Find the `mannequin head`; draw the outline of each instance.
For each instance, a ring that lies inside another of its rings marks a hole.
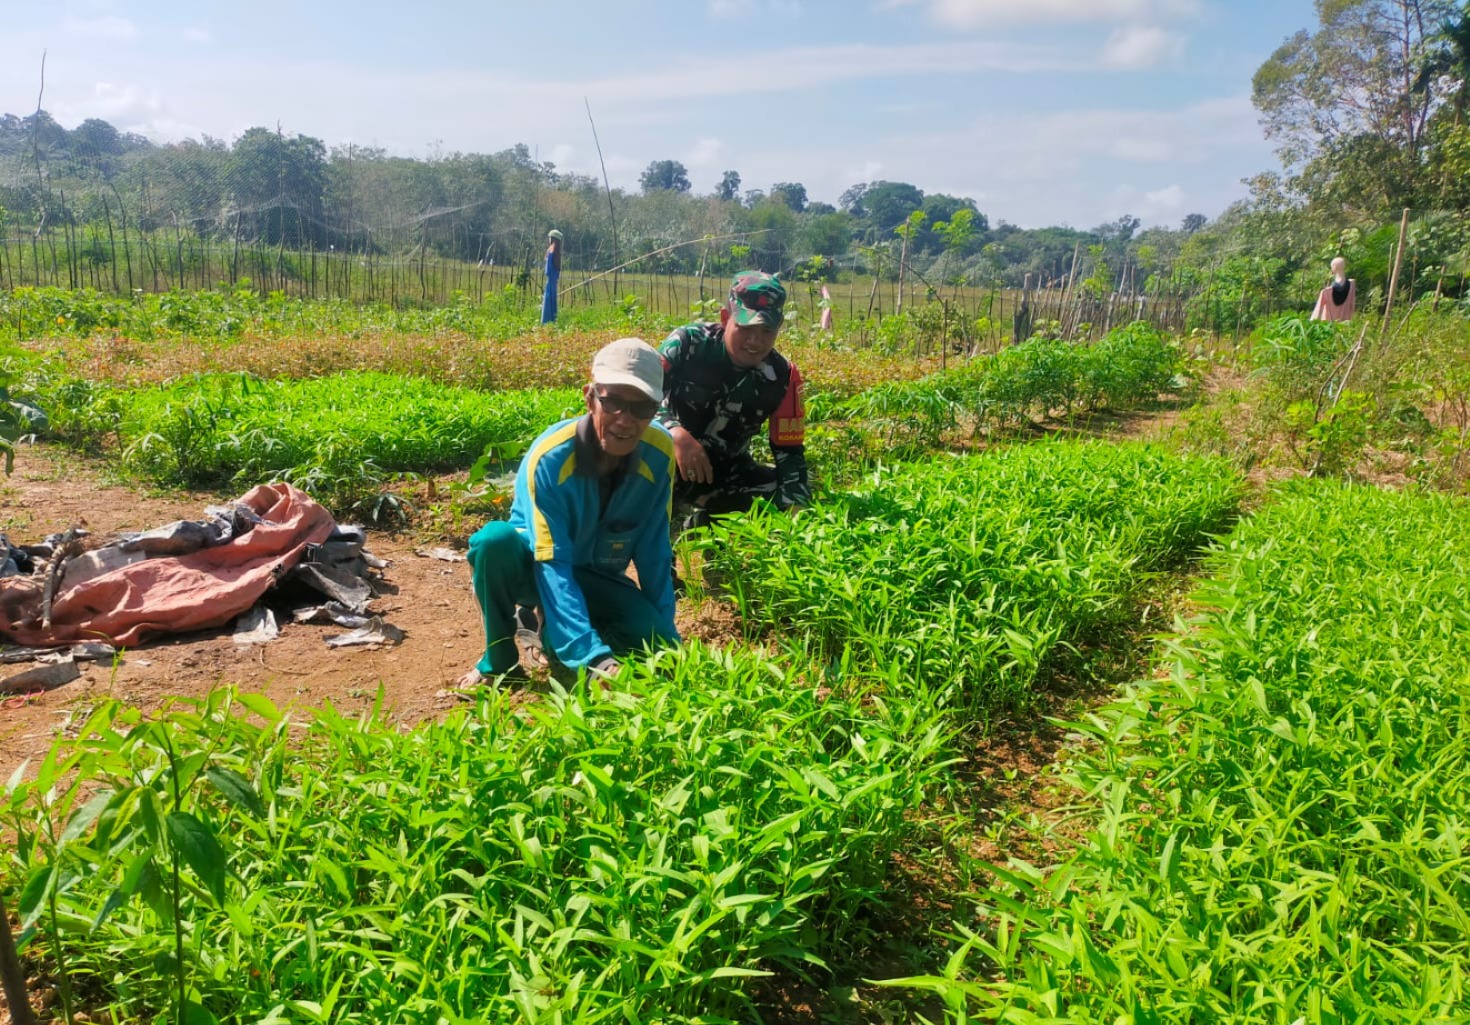
[[[1343,257],[1339,256],[1333,259],[1330,265],[1332,274],[1335,280],[1341,281],[1346,277],[1346,262]]]

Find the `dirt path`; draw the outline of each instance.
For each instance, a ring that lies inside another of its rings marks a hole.
[[[412,536],[370,532],[367,550],[391,563],[384,576],[394,592],[376,600],[371,608],[406,633],[399,647],[328,649],[323,638],[341,627],[286,624],[277,640],[265,645],[236,645],[226,629],[158,641],[123,654],[117,664],[87,664],[81,678],[54,691],[0,705],[0,780],[5,780],[22,761],[43,756],[57,733],[104,698],[115,697],[147,711],[160,707],[171,695],[198,696],[223,683],[266,694],[280,705],[331,703],[348,714],[371,704],[381,686],[392,718],[406,724],[417,723],[452,706],[454,698],[435,695],[447,688],[479,657],[482,640],[466,562],[444,562],[417,556]],[[105,483],[104,467],[58,447],[22,448],[12,477],[0,479],[0,529],[16,543],[28,543],[80,523],[95,534],[152,528],[179,519],[200,517],[204,506],[230,496],[174,493],[164,498]],[[27,668],[6,666],[1,676]]]

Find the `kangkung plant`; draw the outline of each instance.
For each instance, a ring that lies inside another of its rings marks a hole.
[[[1176,458],[1155,447],[1064,442],[1019,446],[979,456],[951,457],[873,473],[864,488],[791,517],[761,512],[715,526],[707,556],[723,575],[747,627],[757,635],[773,629],[826,665],[833,686],[881,689],[898,700],[948,705],[981,722],[1031,709],[1048,674],[1065,665],[1077,646],[1095,641],[1130,618],[1136,599],[1156,572],[1182,562],[1228,524],[1241,498],[1241,481],[1222,460]]]
[[[894,852],[915,833],[914,813],[940,779],[945,730],[935,710],[827,693],[806,667],[692,646],[626,663],[617,692],[577,685],[518,708],[499,692],[408,733],[375,708],[351,720],[326,707],[292,723],[265,698],[219,692],[151,719],[107,703],[85,724],[74,747],[57,748],[33,783],[15,783],[2,808],[18,839],[0,880],[23,880],[28,945],[45,943],[93,1017],[187,1023],[285,1021],[357,1023],[488,1020],[585,1022],[726,1020],[750,1014],[750,984],[776,971],[815,972],[859,958],[872,942]]]
[[[426,379],[374,373],[349,373],[298,381],[264,380],[246,375],[216,375],[193,378],[166,387],[135,389],[88,388],[73,395],[94,409],[115,410],[115,418],[67,408],[66,423],[111,421],[124,468],[158,483],[182,487],[244,488],[276,478],[290,479],[339,511],[360,511],[396,474],[464,469],[490,448],[508,457],[520,454],[543,428],[578,409],[578,396],[572,390],[483,393],[430,383]],[[60,388],[51,394],[63,401],[70,393]]]
[[[1470,507],[1464,500],[1321,481],[1297,481],[1227,540],[1206,564],[1210,574],[1195,596],[1200,613],[1170,644],[1164,672],[1071,727],[1093,742],[1071,765],[1071,781],[1086,798],[1090,829],[1073,858],[1049,872],[1019,863],[995,869],[996,881],[958,929],[960,962],[942,974],[899,981],[944,996],[948,1021],[1304,1023],[1460,1021],[1470,997],[1470,859],[1470,751],[1463,725],[1470,710],[1470,657],[1462,640],[1470,594]]]

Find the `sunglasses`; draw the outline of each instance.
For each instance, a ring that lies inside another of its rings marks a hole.
[[[659,403],[651,400],[628,400],[597,391],[594,393],[603,410],[610,415],[626,413],[636,419],[643,420],[652,420],[659,409]]]

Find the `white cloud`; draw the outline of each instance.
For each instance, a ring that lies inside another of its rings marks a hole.
[[[211,42],[212,38],[211,34],[208,30],[200,28],[187,28],[180,31],[185,41],[192,43],[201,44]]]
[[[721,20],[732,20],[750,15],[753,11],[758,14],[766,14],[777,17],[795,17],[803,14],[803,6],[801,0],[708,0],[708,10],[710,17]]]
[[[1002,219],[1027,226],[1066,224],[1084,228],[1130,212],[1150,224],[1175,223],[1186,205],[1209,213],[1245,195],[1239,179],[1268,157],[1248,97],[1233,97],[1187,105],[1176,109],[1102,109],[1061,111],[1042,116],[1023,112],[987,115],[942,131],[883,136],[837,146],[820,158],[799,150],[742,154],[738,168],[749,180],[802,180],[812,198],[831,201],[851,183],[881,178],[912,182],[926,191],[973,197],[993,222]],[[1166,175],[1163,181],[1140,186],[1115,184]],[[1116,160],[1129,161],[1121,170],[1111,165]],[[1007,140],[999,150],[994,140]]]
[[[1187,199],[1185,191],[1180,185],[1174,184],[1158,190],[1145,192],[1143,197],[1146,204],[1146,212],[1153,214],[1175,214],[1183,209]]]
[[[92,117],[106,120],[122,131],[135,132],[154,138],[180,137],[174,131],[183,126],[171,116],[158,92],[145,90],[134,84],[119,84],[111,82],[95,82],[88,93],[79,98],[60,99],[47,107],[61,124],[75,124]]]
[[[131,21],[123,17],[109,15],[90,19],[86,19],[69,16],[63,21],[62,28],[67,34],[103,38],[118,41],[129,41],[137,38],[139,34],[137,26]]]
[[[1152,137],[1125,136],[1116,139],[1108,151],[1109,155],[1125,161],[1144,163],[1163,162],[1173,158],[1174,150],[1170,140],[1164,138]]]
[[[758,90],[771,95],[872,79],[978,74],[986,71],[1066,73],[1096,70],[1096,55],[1064,45],[970,40],[950,43],[885,45],[855,44],[790,48],[748,55],[742,76],[709,75],[702,57],[671,61],[650,70],[600,78],[565,77],[549,82],[496,71],[398,71],[360,68],[331,61],[282,63],[256,59],[200,56],[192,47],[177,53],[164,80],[149,60],[109,60],[115,94],[90,93],[78,87],[92,75],[85,55],[72,55],[69,68],[48,66],[48,108],[61,120],[63,108],[79,119],[110,116],[123,107],[145,107],[145,96],[161,97],[169,112],[157,104],[139,112],[134,128],[160,140],[179,138],[163,125],[198,124],[215,137],[285,118],[294,129],[336,141],[388,146],[398,153],[417,153],[425,143],[443,139],[446,150],[493,152],[516,140],[534,144],[581,137],[587,130],[584,98],[590,97],[602,141],[678,130],[711,99]],[[466,117],[466,111],[496,110],[496,118]],[[12,68],[1,76],[32,86]],[[316,83],[304,104],[301,82]],[[256,82],[254,89],[242,92],[233,83]],[[535,105],[522,102],[529,93],[539,97]]]
[[[723,159],[724,146],[722,140],[715,138],[700,138],[686,159],[690,168],[702,168],[711,167]]]
[[[910,75],[955,74],[971,75],[989,70],[1012,73],[1085,71],[1097,69],[1096,59],[1078,50],[1047,43],[1032,44],[971,41],[951,43],[890,45],[844,44],[822,47],[801,47],[744,54],[739,76],[709,74],[705,57],[670,63],[656,70],[580,82],[568,80],[537,88],[559,90],[580,104],[583,95],[607,97],[607,102],[629,104],[635,101],[695,98],[815,88],[840,82]]]
[[[1107,217],[1111,218],[1127,214],[1136,216],[1147,225],[1161,224],[1170,225],[1176,224],[1187,210],[1186,204],[1193,204],[1192,198],[1181,184],[1172,184],[1158,189],[1150,190],[1129,184],[1122,184],[1113,189],[1104,207]]]
[[[1140,23],[1163,19],[1169,20],[1193,16],[1200,10],[1199,0],[1023,0],[924,0],[930,19],[952,28],[975,29],[1004,25],[1050,23]],[[908,6],[915,0],[888,0],[882,7]]]
[[[880,176],[883,170],[883,163],[876,161],[868,161],[861,164],[848,167],[843,171],[843,180],[849,183],[866,182],[876,180],[882,180]],[[841,186],[844,190],[847,186]]]
[[[608,154],[606,158],[606,165],[609,179],[616,183],[636,182],[638,176],[647,166],[649,162],[648,158],[631,157],[618,154]]]
[[[943,110],[941,104],[934,101],[925,101],[923,102],[911,102],[879,104],[874,108],[875,112],[888,115],[901,116],[915,115]]]
[[[704,188],[725,168],[737,169],[748,185],[800,180],[812,199],[833,202],[854,182],[884,179],[912,182],[927,191],[976,197],[993,221],[1088,226],[1126,212],[1177,224],[1170,187],[1180,188],[1190,208],[1213,214],[1245,193],[1238,181],[1272,161],[1247,94],[1186,105],[1163,93],[1146,110],[1112,106],[1105,94],[1088,97],[1095,109],[1040,112],[1024,103],[1025,79],[1016,77],[1019,100],[996,103],[994,89],[974,83],[985,71],[1041,72],[1055,77],[1104,71],[1102,41],[1117,24],[1090,33],[1054,32],[1043,38],[948,38],[946,42],[807,45],[750,55],[751,69],[737,79],[709,74],[698,56],[612,66],[567,62],[566,74],[550,82],[504,69],[393,68],[342,59],[290,60],[180,45],[175,26],[166,59],[104,42],[53,51],[48,66],[47,107],[67,126],[93,116],[159,140],[234,136],[248,126],[277,124],[337,144],[379,145],[396,154],[422,154],[427,143],[442,139],[444,151],[495,152],[521,140],[567,171],[601,177],[583,100],[589,96],[613,185],[631,189],[651,158],[682,159]],[[758,89],[795,113],[763,137],[716,146],[723,96]],[[821,89],[865,81],[877,83],[870,107],[811,118],[801,116]],[[0,88],[34,102],[34,70],[0,66]],[[904,107],[937,95],[935,116],[916,117]],[[34,33],[14,41],[40,50],[48,40]]]
[[[1114,29],[1103,47],[1103,64],[1107,67],[1122,70],[1144,70],[1177,61],[1184,55],[1185,38],[1182,34],[1154,26],[1128,26]]]

